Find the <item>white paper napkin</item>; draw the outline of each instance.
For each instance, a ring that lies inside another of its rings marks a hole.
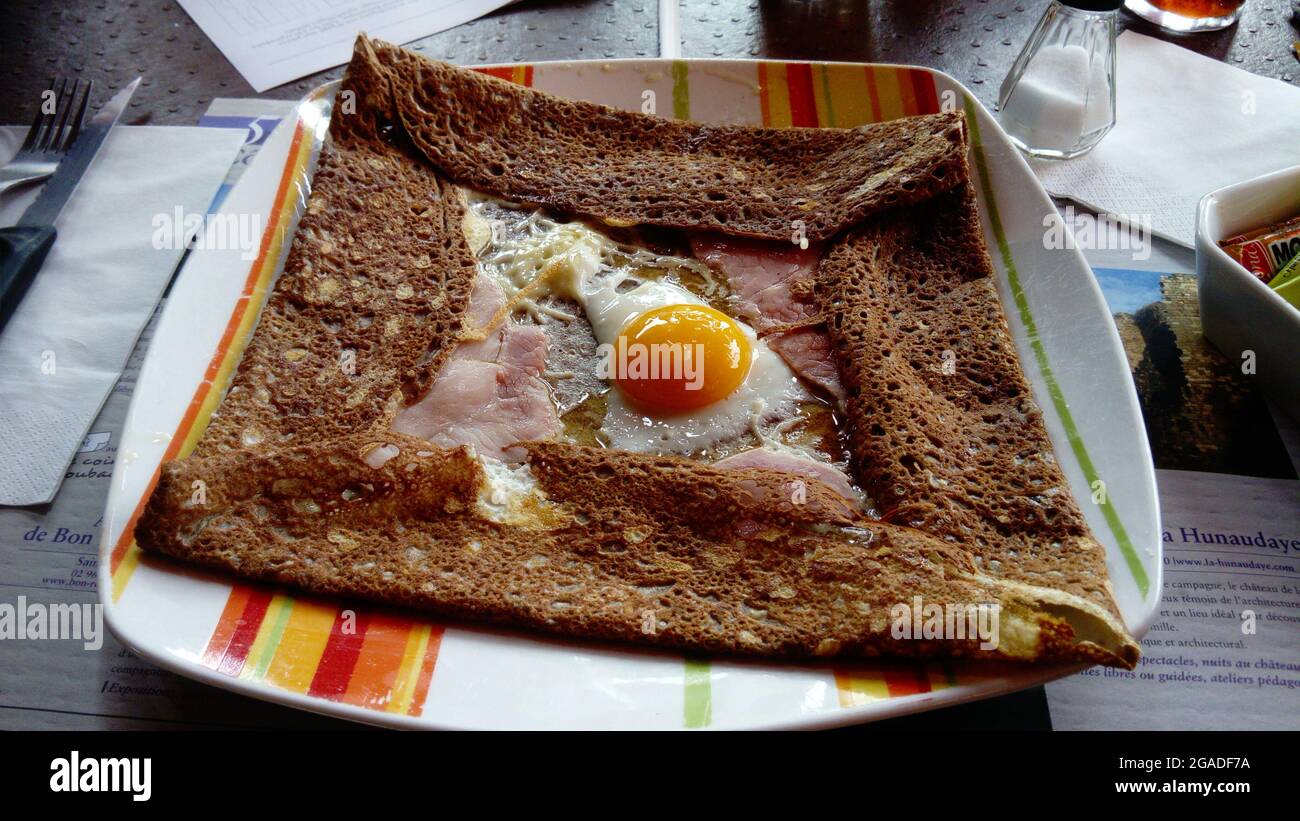
[[[1203,195],[1217,188],[1300,163],[1300,88],[1276,80],[1264,78],[1154,38],[1128,31],[1118,38],[1117,125],[1088,155],[1069,161],[1034,161],[1030,163],[1050,194],[1075,200],[1095,211],[1150,220],[1152,232],[1189,247],[1193,245],[1196,204]]]
[[[242,130],[169,127],[120,127],[113,130],[56,223],[59,237],[18,309],[0,335],[0,505],[41,504],[52,500],[82,439],[120,375],[138,337],[150,317],[184,249],[180,247],[154,247],[161,214],[174,221],[178,207],[182,214],[204,214],[243,142]],[[12,191],[0,200],[0,225],[12,225],[35,197],[35,189],[16,196]],[[12,157],[21,142],[25,128],[0,128],[0,162]]]

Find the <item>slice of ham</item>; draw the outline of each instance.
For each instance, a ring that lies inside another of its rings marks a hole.
[[[693,234],[690,239],[695,256],[725,277],[732,292],[737,314],[748,321],[760,335],[767,334],[766,341],[800,376],[839,401],[844,394],[827,333],[817,326],[818,312],[812,294],[813,279],[820,256],[820,247],[811,245],[806,249],[787,243],[729,237],[713,234]],[[806,326],[787,330],[781,328],[802,323]]]
[[[505,306],[506,302],[504,295],[499,286],[487,276],[476,276],[466,311],[465,326],[469,332],[486,331],[499,311]]]
[[[775,327],[809,321],[818,315],[809,287],[820,258],[820,247],[811,245],[805,250],[794,244],[729,237],[713,234],[695,234],[690,237],[693,251],[698,259],[719,272],[726,278],[735,299],[737,313],[748,322],[761,334]]]
[[[398,413],[390,429],[417,436],[444,447],[472,444],[478,453],[512,463],[521,462],[526,455],[522,449],[508,447],[518,442],[542,440],[555,436],[563,429],[542,373],[546,364],[547,338],[542,328],[503,322],[493,329],[484,328],[505,304],[504,296],[494,282],[481,275],[475,282],[465,320],[470,334],[487,332],[481,340],[463,342],[450,357],[424,396]]]
[[[795,474],[821,482],[839,495],[856,504],[862,500],[846,475],[832,464],[769,448],[753,448],[716,461],[713,466],[721,469],[764,468]]]
[[[738,469],[755,468],[773,470],[791,474],[798,478],[820,483],[849,503],[843,513],[849,516],[855,516],[861,513],[863,499],[850,483],[848,477],[833,465],[790,453],[769,448],[754,448],[725,458],[713,463],[713,467],[721,469]]]
[[[789,331],[768,336],[766,340],[768,346],[780,356],[804,379],[838,401],[845,398],[829,335],[819,327],[803,327]]]

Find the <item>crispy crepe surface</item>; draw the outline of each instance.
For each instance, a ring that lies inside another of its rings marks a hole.
[[[192,456],[165,465],[135,534],[142,547],[258,579],[570,636],[769,656],[936,656],[1135,665],[1139,650],[1118,617],[1103,559],[1059,468],[998,303],[969,177],[964,120],[954,112],[850,129],[759,129],[671,121],[557,98],[361,37],[342,87],[356,110],[337,108],[292,249],[222,403]],[[551,442],[527,443],[528,463],[540,493],[504,506],[487,497],[485,472],[474,455],[387,430],[395,414],[427,388],[459,341],[477,266],[466,236],[464,187],[508,200],[544,206],[618,226],[641,224],[787,241],[794,219],[827,245],[817,276],[817,299],[847,394],[845,413],[855,478],[881,508],[881,521],[859,518],[816,482],[800,505],[787,502],[790,475],[763,469],[721,470],[696,461]],[[894,608],[919,598],[927,604],[1000,606],[1000,642],[990,649],[976,636],[930,640],[892,637]],[[365,457],[382,444],[396,454],[377,468]],[[200,504],[190,494],[196,479],[208,488]]]

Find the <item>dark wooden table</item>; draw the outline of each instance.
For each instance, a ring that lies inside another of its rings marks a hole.
[[[50,76],[92,78],[101,90],[96,103],[139,74],[145,78],[124,121],[131,124],[194,124],[214,97],[263,97],[291,99],[342,73],[340,67],[256,94],[180,7],[165,0],[7,0],[0,14],[0,123],[29,123]],[[908,63],[933,67],[954,75],[991,107],[1000,83],[1048,0],[684,0],[681,5],[683,57],[744,57]],[[429,56],[462,64],[658,56],[658,9],[654,0],[527,0],[478,20],[410,44]],[[1166,33],[1124,14],[1120,24],[1258,73],[1292,83],[1300,82],[1300,64],[1291,45],[1299,38],[1292,0],[1249,0],[1239,24],[1223,32],[1181,36]],[[1019,694],[872,725],[871,729],[1048,729],[1050,725],[1042,687]],[[327,726],[338,723],[284,711],[282,726]]]

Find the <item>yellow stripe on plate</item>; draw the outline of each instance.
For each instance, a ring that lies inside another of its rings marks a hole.
[[[838,124],[835,107],[838,101],[833,99],[829,81],[829,74],[828,67],[824,64],[814,64],[809,67],[813,94],[813,101],[817,117],[817,122],[820,127],[834,127]]]
[[[835,117],[834,126],[850,128],[875,121],[871,96],[864,71],[860,65],[836,65],[824,66],[825,80]]]
[[[406,714],[409,710],[430,636],[430,626],[426,624],[417,624],[410,631],[395,682],[393,695],[387,707],[388,712]]]
[[[311,602],[297,601],[293,607],[273,657],[266,671],[265,678],[270,683],[298,692],[307,692],[329,639],[337,613],[337,608]]]
[[[290,597],[277,593],[272,598],[238,677],[245,679],[254,679],[263,677],[274,653],[287,622],[287,618],[294,603]]]
[[[881,108],[881,121],[888,121],[905,116],[906,112],[899,85],[898,74],[889,67],[871,69]]]
[[[888,686],[883,677],[852,676],[848,675],[836,674],[835,678],[841,707],[854,707],[890,698]]]
[[[759,63],[760,85],[763,90],[766,120],[765,125],[773,127],[791,127],[792,121],[786,67],[783,63],[766,63]]]

